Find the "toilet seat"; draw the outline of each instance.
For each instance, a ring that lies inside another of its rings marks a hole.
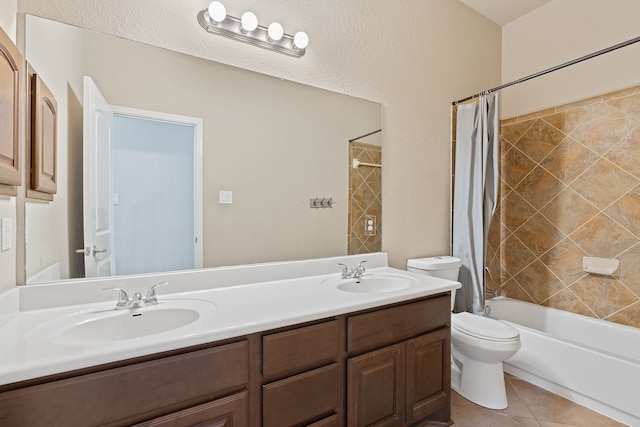
[[[461,333],[481,339],[490,341],[503,342],[517,341],[519,338],[519,332],[513,327],[498,320],[466,312],[462,312],[452,316],[451,326]]]

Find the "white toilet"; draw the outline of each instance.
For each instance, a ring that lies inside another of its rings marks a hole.
[[[454,390],[467,399],[479,405],[493,409],[505,409],[508,405],[505,388],[502,362],[515,354],[521,347],[519,334],[516,329],[499,320],[480,315],[464,312],[451,315],[452,368],[451,386]],[[448,255],[428,258],[413,259],[407,260],[407,270],[414,272],[456,281],[461,263],[460,259]],[[455,289],[452,293],[451,309],[454,309]]]

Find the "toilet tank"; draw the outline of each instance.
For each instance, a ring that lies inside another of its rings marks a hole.
[[[411,259],[407,260],[407,271],[441,278],[449,280],[458,281],[458,276],[459,270],[462,264],[460,259],[452,256],[438,256],[434,257]],[[455,304],[456,289],[451,291],[451,310],[453,311]]]
[[[461,266],[461,260],[458,258],[450,256],[436,256],[427,258],[409,259],[407,262],[407,270],[413,272],[424,274],[449,280],[458,281],[458,273]]]

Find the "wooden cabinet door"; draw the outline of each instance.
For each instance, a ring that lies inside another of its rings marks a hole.
[[[348,372],[347,387],[347,427],[361,427],[370,426],[383,427],[404,425],[404,378],[405,374],[404,357],[404,344],[401,343],[355,357],[348,360],[347,368]]]
[[[407,423],[419,420],[442,409],[437,415],[448,421],[450,417],[450,337],[450,331],[447,327],[408,341],[406,345],[406,413]]]
[[[23,70],[23,58],[11,40],[1,28],[0,30],[0,188],[0,194],[10,194],[12,190],[8,186],[17,186],[21,184],[20,155],[20,132],[21,92],[21,77]]]
[[[29,153],[27,157],[30,165],[28,196],[31,190],[36,193],[35,198],[47,200],[53,200],[52,196],[46,197],[57,192],[57,121],[58,115],[57,102],[51,91],[38,75],[29,66],[31,89],[31,124]]]
[[[138,427],[205,427],[248,427],[248,391],[244,392],[220,399],[159,418],[135,425]]]

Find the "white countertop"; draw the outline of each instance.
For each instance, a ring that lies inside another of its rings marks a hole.
[[[0,324],[0,385],[160,352],[192,346],[333,316],[436,294],[459,288],[459,283],[386,267],[380,267],[367,270],[367,274],[399,274],[413,277],[416,284],[406,289],[380,293],[362,293],[342,291],[322,281],[327,279],[339,277],[338,273],[205,289],[164,295],[158,288],[159,305],[171,300],[194,300],[206,301],[211,304],[212,310],[204,319],[189,325],[158,334],[104,343],[82,344],[61,344],[49,342],[40,331],[57,318],[88,310],[92,311],[111,310],[115,308],[115,297],[109,301],[20,311]]]

